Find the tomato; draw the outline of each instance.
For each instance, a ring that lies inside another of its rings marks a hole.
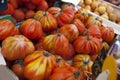
[[[56,66],[56,57],[52,54],[44,50],[40,50],[38,51],[32,52],[34,53],[29,55],[25,58],[24,63],[25,67],[24,65],[24,72],[23,70],[24,75],[27,79],[40,80],[48,80],[49,76],[51,75],[52,71]]]

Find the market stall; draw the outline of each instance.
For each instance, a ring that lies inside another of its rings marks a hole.
[[[120,35],[120,10],[106,1],[98,0],[40,0],[0,0],[0,45],[1,43],[0,50],[0,80],[58,80],[120,80]]]

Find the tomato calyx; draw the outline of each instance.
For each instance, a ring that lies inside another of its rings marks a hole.
[[[24,65],[23,60],[17,60],[13,63],[16,64],[20,64],[23,68]]]
[[[85,66],[89,64],[89,60],[87,61],[83,61],[83,66]]]
[[[80,72],[76,71],[78,72],[74,72],[74,77],[77,78],[80,76]]]
[[[43,52],[43,54],[44,56],[49,57],[50,56],[48,52]]]
[[[96,17],[95,20],[98,21],[99,19],[100,18]]]
[[[59,17],[62,12],[63,14],[63,10],[58,11],[61,13],[59,14],[58,15]]]
[[[85,16],[85,13],[79,13],[83,16]]]
[[[43,16],[46,16],[46,12],[43,12]]]
[[[58,33],[56,34],[58,37],[62,35],[61,33]]]
[[[88,36],[87,35],[87,40],[90,41],[92,39]]]
[[[56,61],[58,63],[63,59],[57,58]]]

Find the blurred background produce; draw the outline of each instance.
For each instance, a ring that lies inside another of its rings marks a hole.
[[[120,23],[120,10],[116,11],[112,6],[108,4],[103,1],[99,0],[81,0],[79,4],[78,5],[86,9],[91,11],[96,14],[99,15],[104,18],[109,20],[118,24]]]

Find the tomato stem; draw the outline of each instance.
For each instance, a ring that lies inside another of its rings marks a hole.
[[[23,60],[17,60],[13,63],[16,64],[21,64],[19,65],[24,66]]]
[[[85,13],[81,13],[82,16],[85,16]]]
[[[87,39],[88,41],[91,40],[89,36],[87,36]]]
[[[89,61],[88,59],[88,61],[84,61],[83,63],[84,67],[86,65],[88,65]]]
[[[59,59],[58,57],[56,60],[57,63],[61,61],[60,57]]]
[[[78,78],[80,76],[80,72],[75,72],[74,75],[75,78]]]
[[[94,19],[98,21],[100,19],[97,17]]]
[[[49,55],[49,53],[47,52],[43,52],[43,55],[48,57]]]
[[[43,16],[46,16],[46,12],[43,12]]]
[[[61,33],[57,33],[57,36],[61,36]]]

